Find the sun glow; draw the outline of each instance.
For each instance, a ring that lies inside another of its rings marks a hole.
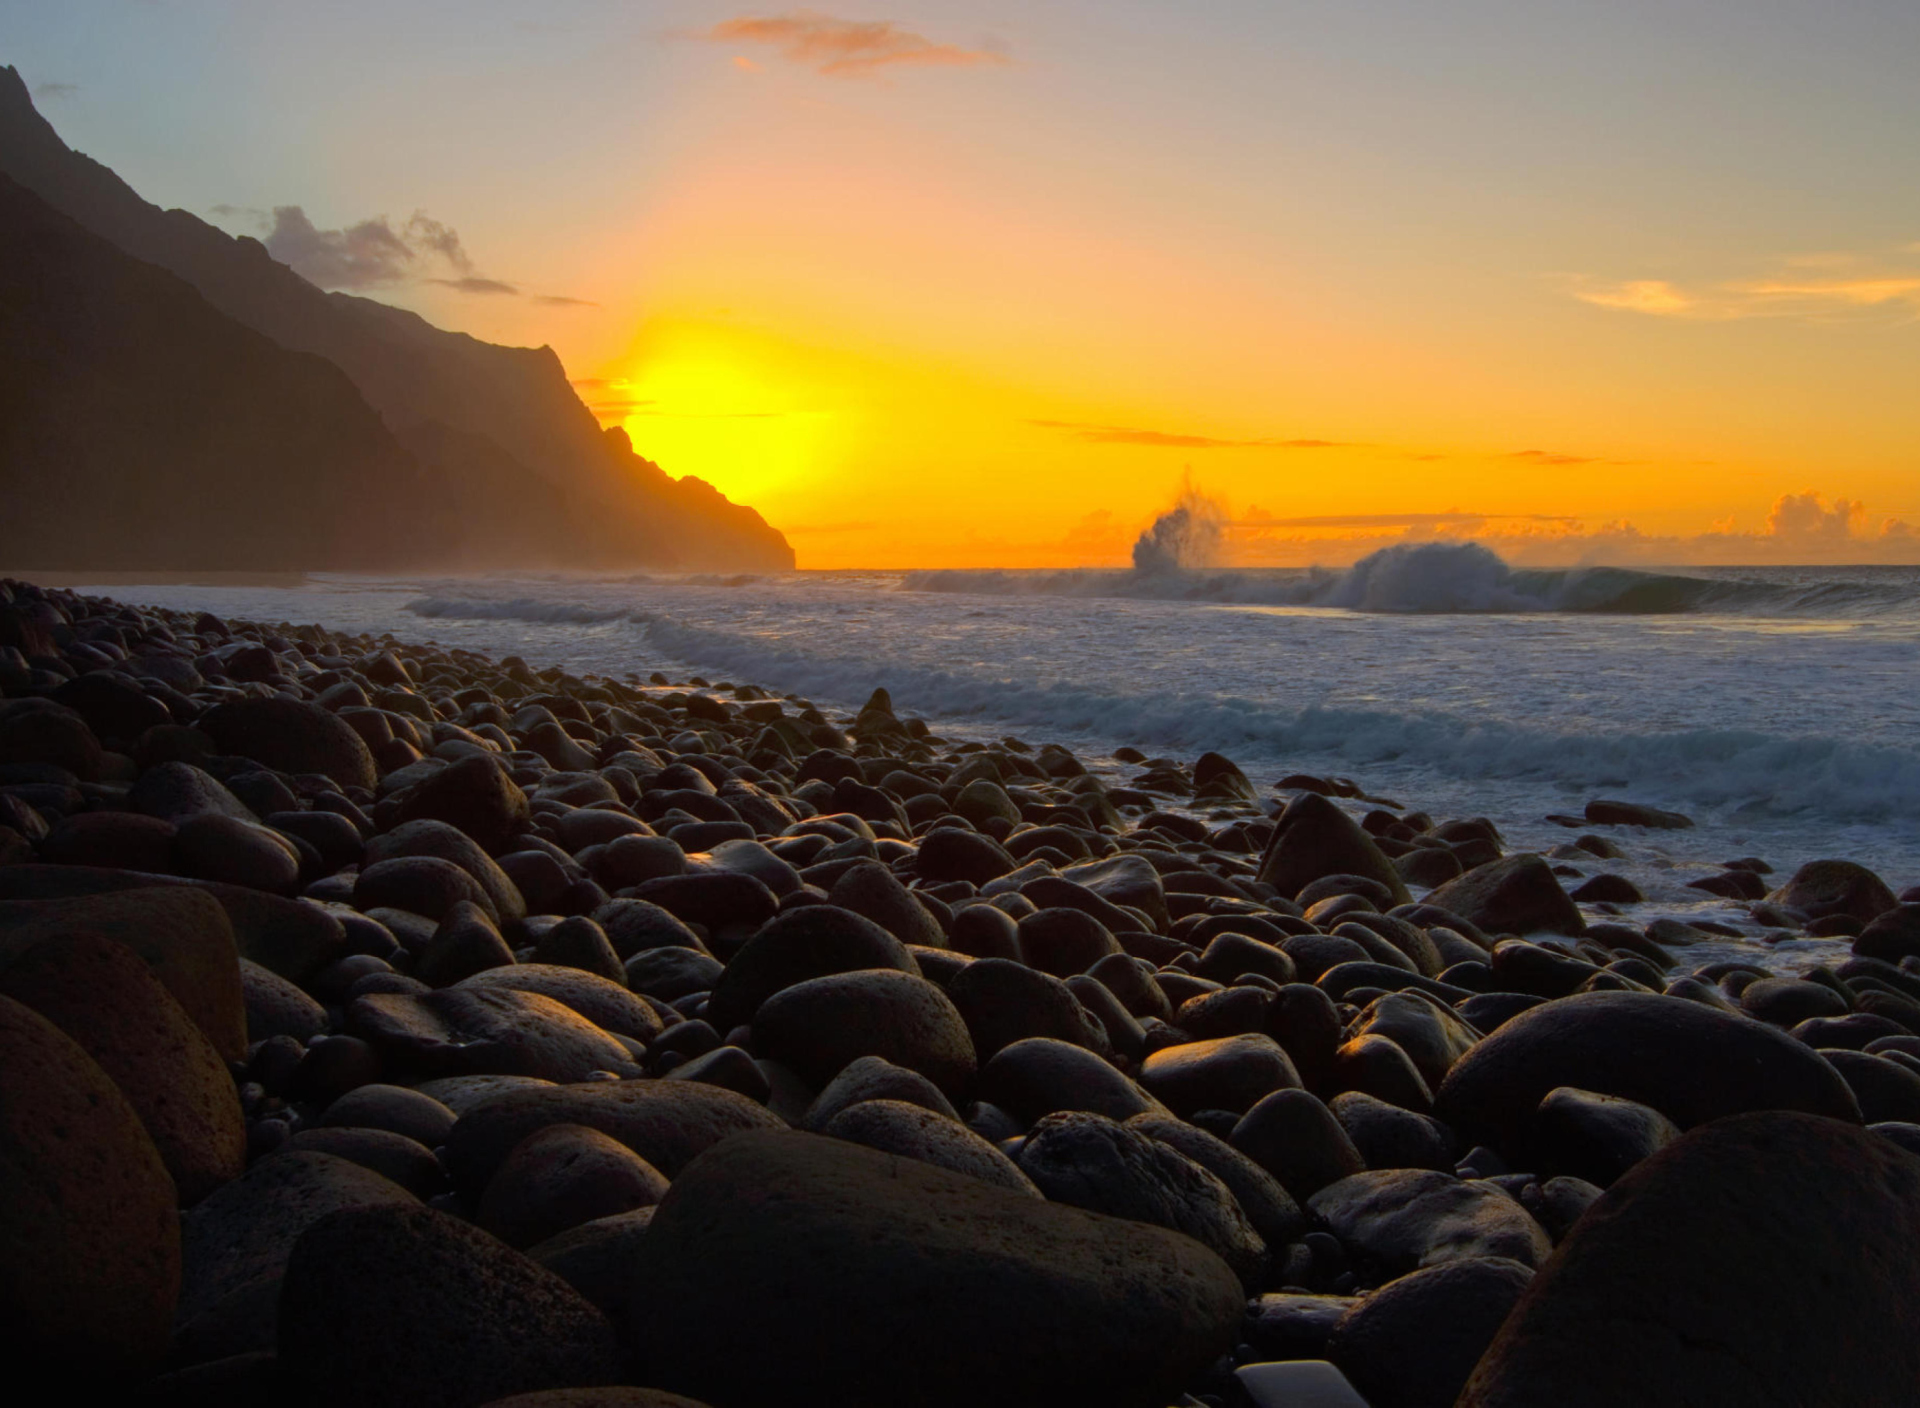
[[[596,408],[604,423],[623,425],[637,450],[676,476],[698,475],[737,501],[758,504],[777,499],[812,476],[843,429],[849,410],[803,359],[773,342],[709,324],[675,321],[648,324],[626,364],[626,373],[607,379],[607,395]]]

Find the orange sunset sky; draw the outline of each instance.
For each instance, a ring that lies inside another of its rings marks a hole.
[[[1920,517],[1920,11],[1907,0],[1828,4],[1741,0],[1599,3],[916,3],[818,11],[590,0],[292,4],[273,0],[0,0],[8,52],[63,135],[153,198],[255,236],[318,282],[399,304],[486,339],[555,347],[589,405],[671,473],[702,475],[788,532],[804,567],[1094,564],[1124,561],[1134,534],[1171,500],[1184,469],[1226,508],[1235,562],[1340,562],[1405,535],[1475,535],[1520,561],[1917,561]]]

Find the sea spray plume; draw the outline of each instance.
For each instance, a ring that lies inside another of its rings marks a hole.
[[[1154,575],[1199,569],[1216,565],[1220,555],[1227,516],[1223,503],[1199,491],[1190,474],[1183,476],[1176,503],[1138,537],[1132,548],[1132,560],[1136,573]]]

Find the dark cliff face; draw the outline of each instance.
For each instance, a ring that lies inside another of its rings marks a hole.
[[[0,560],[23,568],[234,569],[378,567],[447,556],[457,535],[438,507],[431,476],[393,437],[342,372],[319,357],[292,352],[217,312],[188,284],[91,234],[12,181],[0,175],[0,503]]]
[[[576,396],[552,350],[501,347],[434,327],[416,315],[363,298],[323,292],[271,258],[257,241],[232,237],[181,210],[163,211],[145,201],[107,167],[69,149],[33,107],[18,73],[0,67],[0,171],[60,213],[134,258],[167,271],[193,287],[212,311],[290,351],[315,355],[338,369],[414,466],[411,478],[438,486],[440,505],[453,520],[445,534],[419,542],[422,566],[617,566],[733,570],[783,570],[794,565],[791,548],[754,510],[713,496],[705,485],[675,481],[604,433]]]

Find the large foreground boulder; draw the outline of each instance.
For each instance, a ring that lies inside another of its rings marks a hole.
[[[1648,993],[1605,991],[1580,994],[1538,1005],[1506,1021],[1455,1064],[1437,1094],[1435,1113],[1471,1142],[1512,1149],[1546,1094],[1562,1086],[1625,1098],[1659,1111],[1683,1130],[1726,1115],[1765,1109],[1797,1110],[1859,1123],[1858,1103],[1838,1073],[1807,1046],[1760,1022],[1683,999]]]
[[[180,1284],[180,1237],[173,1183],[133,1107],[86,1053],[52,1023],[18,1002],[0,996],[0,1351],[19,1390],[36,1380],[72,1388],[150,1370],[166,1346]]]
[[[314,1224],[295,1245],[281,1293],[279,1362],[299,1401],[316,1405],[354,1404],[466,1408],[527,1390],[612,1383],[620,1376],[614,1336],[604,1316],[556,1275],[468,1223],[423,1207],[383,1206],[334,1211]]]
[[[246,1147],[244,1118],[231,1074],[210,1041],[138,955],[112,940],[83,932],[42,941],[14,954],[0,953],[0,992],[32,1007],[81,1045],[133,1105],[174,1181],[181,1203],[192,1204],[243,1171]]]
[[[1463,1408],[1612,1408],[1619,1404],[1722,1403],[1757,1408],[1911,1404],[1920,1373],[1920,1159],[1859,1127],[1797,1113],[1753,1113],[1714,1122],[1683,1137],[1629,1173],[1579,1222],[1515,1308],[1459,1400]]]
[[[1019,1196],[952,1172],[817,1136],[779,1132],[740,1136],[710,1151],[677,1177],[638,1248],[629,1350],[641,1380],[717,1404],[829,1402],[844,1408],[971,1408],[987,1402],[1006,1408],[1161,1408],[1232,1343],[1245,1304],[1237,1278],[1218,1257],[1182,1235]],[[751,1352],[742,1352],[742,1327],[750,1327]]]

